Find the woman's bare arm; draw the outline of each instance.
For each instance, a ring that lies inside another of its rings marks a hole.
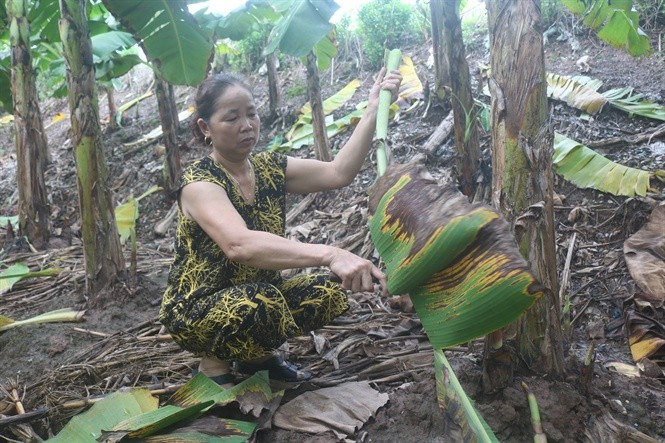
[[[301,243],[266,232],[248,229],[244,221],[229,199],[224,189],[217,185],[205,182],[198,182],[185,185],[181,194],[181,207],[185,216],[197,222],[221,249],[230,260],[257,268],[278,270],[307,267],[329,267],[332,272],[341,278],[344,287],[355,292],[373,290],[372,278],[378,279],[385,291],[386,285],[385,275],[369,261],[347,251],[329,245]]]

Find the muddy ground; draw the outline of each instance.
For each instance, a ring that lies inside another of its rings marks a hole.
[[[142,200],[138,225],[139,252],[137,281],[111,287],[104,301],[91,303],[84,294],[74,162],[68,137],[69,121],[52,122],[58,111],[67,114],[66,100],[47,100],[42,110],[53,160],[47,171],[54,234],[49,251],[31,254],[4,229],[0,233],[4,246],[0,258],[6,262],[25,261],[35,268],[46,265],[64,269],[57,278],[22,281],[0,298],[0,314],[20,319],[62,307],[87,308],[83,323],[27,326],[0,334],[0,383],[18,377],[27,411],[48,407],[48,416],[30,423],[41,438],[57,431],[78,410],[61,407],[65,402],[134,385],[175,384],[186,381],[197,361],[168,341],[160,341],[156,318],[173,247],[174,222],[162,236],[155,233],[155,225],[164,219],[171,207],[159,193]],[[570,267],[571,327],[565,346],[567,377],[555,381],[527,371],[516,375],[513,384],[496,395],[483,395],[481,388],[482,340],[446,352],[465,389],[501,441],[524,442],[533,438],[526,397],[520,383],[525,382],[535,394],[549,441],[607,441],[601,430],[616,428],[618,436],[641,432],[657,440],[665,440],[665,388],[661,379],[644,374],[632,379],[611,369],[611,362],[633,364],[622,320],[636,290],[623,258],[622,242],[644,225],[655,203],[665,198],[662,188],[655,188],[649,199],[616,197],[590,190],[581,190],[557,177],[556,192],[562,199],[556,208],[558,270],[562,274],[571,233],[577,232],[577,248]],[[377,390],[388,393],[391,400],[348,441],[400,442],[459,441],[459,430],[438,410],[431,351],[415,313],[403,312],[398,304],[380,301],[378,294],[353,295],[352,310],[329,327],[315,333],[327,342],[318,353],[309,336],[289,342],[290,358],[314,370],[316,379],[300,391],[335,385],[345,380],[370,379]],[[632,86],[652,100],[665,104],[665,53],[657,51],[657,29],[654,40],[656,51],[650,58],[634,59],[583,31],[576,35],[580,46],[551,38],[545,49],[548,72],[571,75],[580,74],[579,57],[588,54],[589,76],[605,81],[605,88]],[[366,190],[375,175],[370,161],[349,188],[317,195],[289,221],[289,235],[302,241],[334,243],[376,260],[367,235]],[[132,144],[159,124],[154,97],[125,113],[122,128],[104,133],[105,149],[114,196],[120,203],[160,182],[162,156],[158,143]],[[663,123],[630,117],[611,108],[588,120],[562,103],[551,103],[553,129],[583,142],[643,133]],[[388,134],[398,163],[414,156],[449,110],[449,104],[423,103],[391,125]],[[0,215],[16,215],[15,158],[11,125],[0,127]],[[647,142],[604,151],[611,159],[650,171],[665,166],[665,140],[661,137]],[[262,145],[291,124],[305,97],[285,94],[305,82],[295,62],[280,70],[285,101],[282,122],[262,125]],[[355,74],[363,85],[343,111],[366,97],[372,74],[341,63],[331,85],[325,74],[324,96],[346,84]],[[318,442],[339,441],[331,434],[311,435],[276,429],[259,432],[258,442]],[[454,141],[449,137],[427,160],[428,169],[437,177],[449,176]],[[121,105],[150,88],[150,74],[139,70],[127,78],[115,101]],[[183,166],[208,153],[192,142],[184,120],[179,136]],[[433,69],[427,66],[428,47],[407,48],[423,83],[433,84]],[[596,347],[594,373],[589,385],[582,382],[580,367],[592,340]],[[488,63],[488,54],[481,38],[469,45],[471,70]],[[266,77],[250,74],[264,117],[267,112]],[[193,89],[177,88],[177,101],[182,110],[192,103]],[[339,370],[326,353],[352,341],[338,356]],[[0,429],[0,438],[20,439],[10,428]],[[375,363],[395,358],[393,366],[379,370]],[[108,123],[108,110],[102,95],[100,116]],[[308,197],[295,195],[288,201],[293,208]],[[330,140],[335,148],[341,146],[348,133]],[[6,403],[0,401],[0,414],[14,415]],[[311,156],[311,149],[304,148],[290,155]],[[663,308],[648,314],[663,322]],[[482,133],[482,146],[489,148],[489,134]],[[572,211],[583,212],[583,218],[571,217]]]

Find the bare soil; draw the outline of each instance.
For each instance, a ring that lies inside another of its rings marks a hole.
[[[53,161],[47,170],[54,234],[49,251],[31,253],[5,229],[0,227],[1,259],[7,264],[23,260],[34,269],[49,265],[64,269],[58,278],[22,281],[0,298],[0,314],[20,319],[62,307],[86,308],[84,323],[25,326],[0,334],[0,383],[18,378],[27,412],[46,407],[49,414],[30,423],[35,433],[43,438],[58,431],[70,417],[82,410],[62,407],[65,402],[110,392],[126,386],[161,386],[186,382],[197,360],[167,340],[160,340],[157,313],[172,253],[175,222],[162,237],[153,231],[172,206],[158,193],[141,201],[137,230],[139,243],[138,280],[116,285],[94,301],[85,296],[74,162],[70,147],[68,119],[51,123],[58,112],[68,113],[66,100],[47,100],[43,110]],[[501,441],[520,442],[531,440],[533,434],[523,382],[534,392],[549,441],[603,441],[597,428],[621,428],[624,436],[639,431],[657,440],[665,441],[665,388],[661,379],[649,377],[629,378],[607,367],[610,362],[633,364],[622,322],[636,289],[623,260],[622,242],[645,224],[654,202],[665,198],[661,187],[646,199],[617,197],[577,188],[558,177],[555,191],[563,199],[556,208],[559,273],[563,271],[570,236],[576,231],[579,246],[573,258],[569,286],[573,322],[565,344],[567,378],[555,381],[527,371],[517,374],[512,384],[496,395],[482,394],[481,383],[482,340],[446,352],[461,382]],[[289,342],[290,358],[314,370],[316,379],[296,392],[286,393],[285,401],[303,390],[335,385],[345,380],[370,379],[378,390],[390,394],[390,401],[348,441],[401,442],[437,442],[460,441],[459,429],[438,409],[431,351],[416,315],[379,299],[378,294],[353,295],[351,311],[316,334],[326,340],[319,353],[308,336]],[[578,33],[579,47],[552,38],[545,48],[548,72],[571,75],[580,74],[579,57],[589,54],[589,76],[605,81],[605,88],[631,86],[654,101],[665,104],[665,52],[636,60],[586,33]],[[375,174],[369,160],[357,180],[347,189],[319,194],[289,223],[288,234],[302,241],[335,243],[376,260],[367,234],[366,191]],[[157,143],[128,145],[160,124],[154,97],[125,113],[122,128],[104,135],[112,191],[119,203],[160,183],[163,154]],[[579,119],[579,113],[560,103],[552,103],[553,129],[583,142],[640,133],[656,127],[660,122],[634,118],[609,109],[590,119]],[[425,104],[404,115],[388,129],[396,161],[405,162],[417,152],[449,110],[449,105],[433,103],[425,113]],[[17,214],[16,171],[12,126],[2,126],[0,156],[0,216]],[[284,99],[283,120],[262,126],[263,145],[292,123],[305,97],[287,97],[286,92],[304,84],[304,74],[295,61],[281,68]],[[611,159],[652,171],[665,165],[663,138],[603,152]],[[325,74],[324,97],[357,76],[363,85],[340,115],[366,97],[373,72],[359,72],[341,63],[331,85]],[[260,431],[258,442],[337,442],[333,435],[310,435],[276,429]],[[131,73],[115,100],[120,105],[148,90],[151,74],[141,70]],[[451,137],[426,160],[429,170],[437,177],[449,176],[454,142]],[[193,143],[184,121],[179,136],[183,166],[206,154],[206,149]],[[417,47],[408,51],[424,84],[433,84],[433,69],[427,67],[428,47]],[[267,114],[267,79],[254,73],[248,78],[254,84],[262,114]],[[595,345],[595,365],[590,384],[584,383],[580,368],[592,341]],[[469,44],[471,70],[489,61],[483,43]],[[193,89],[177,88],[177,99],[181,110],[192,104]],[[22,439],[15,428],[0,428],[0,438]],[[16,414],[0,392],[0,414]],[[332,138],[333,147],[340,147],[349,133]],[[104,96],[100,101],[102,119],[109,118]],[[376,363],[395,358],[392,367],[379,369]],[[649,314],[662,323],[663,308]],[[308,147],[290,155],[313,156]],[[482,145],[489,149],[489,134],[482,134]],[[293,207],[307,197],[290,197]],[[338,350],[336,370],[330,351]],[[574,209],[584,217],[570,217]]]

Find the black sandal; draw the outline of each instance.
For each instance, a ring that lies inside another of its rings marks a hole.
[[[229,372],[229,373],[212,376],[207,376],[211,380],[221,386],[227,384],[235,384],[235,378],[233,374]],[[197,369],[192,369],[192,377],[196,376],[200,371]]]
[[[239,361],[237,367],[239,372],[250,375],[262,370],[269,370],[269,379],[287,382],[303,382],[312,378],[312,374],[310,371],[300,370],[295,364],[283,359],[279,354],[275,354],[263,362],[256,364],[252,364]]]

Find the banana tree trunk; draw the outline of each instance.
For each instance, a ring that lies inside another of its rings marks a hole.
[[[314,139],[315,153],[317,159],[323,161],[332,161],[332,154],[329,145],[320,88],[319,74],[315,54],[311,50],[307,56],[306,61],[307,83],[308,96],[312,111],[312,119]]]
[[[487,0],[490,36],[492,133],[493,203],[513,225],[521,253],[531,265],[532,270],[546,289],[544,294],[517,324],[517,333],[519,360],[525,362],[531,370],[555,376],[563,375],[562,334],[560,328],[560,307],[557,298],[557,289],[552,195],[553,180],[552,165],[552,132],[547,123],[548,110],[539,0]]]
[[[435,78],[434,91],[439,99],[444,99],[446,95],[445,87],[450,85],[450,69],[447,56],[448,48],[446,47],[447,41],[444,35],[447,32],[443,23],[444,11],[448,2],[447,0],[430,0],[431,25],[432,35],[433,53],[435,72]]]
[[[268,120],[273,121],[279,117],[279,108],[281,105],[281,97],[277,82],[277,57],[273,51],[266,56],[266,63],[268,80],[270,119]]]
[[[172,86],[160,78],[156,72],[155,77],[156,93],[163,135],[163,141],[165,148],[165,155],[163,171],[163,182],[166,195],[170,196],[177,186],[177,183],[181,170],[179,149],[177,143],[177,129],[179,124],[177,115],[177,111]]]
[[[114,214],[114,206],[108,183],[108,172],[103,150],[92,50],[85,10],[85,0],[59,0],[61,15],[59,27],[67,69],[68,97],[70,113],[73,152],[76,164],[86,278],[86,288],[94,297],[103,289],[117,280],[124,271],[124,262]]]
[[[114,92],[114,88],[112,85],[105,88],[106,89],[108,106],[109,116],[109,130],[115,130],[119,127],[116,120],[117,108],[115,103]]]
[[[466,58],[460,19],[458,14],[459,0],[445,2],[441,10],[443,17],[443,27],[445,31],[443,35],[444,45],[446,49],[447,61],[450,71],[451,98],[454,117],[455,142],[457,155],[456,164],[458,185],[463,194],[472,199],[476,189],[476,181],[479,171],[480,150],[476,119],[476,115],[472,93],[469,68]]]
[[[32,58],[30,50],[30,32],[27,17],[28,10],[27,0],[6,0],[6,6],[10,24],[11,64],[11,80],[14,112],[15,138],[17,157],[17,174],[19,198],[19,227],[22,234],[27,236],[30,242],[38,249],[46,248],[49,238],[49,219],[50,213],[45,182],[44,173],[47,163],[47,143],[42,121],[32,67]]]

